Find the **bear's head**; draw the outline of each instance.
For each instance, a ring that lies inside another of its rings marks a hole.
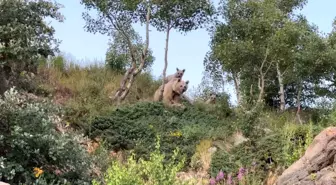
[[[185,92],[187,84],[190,82],[188,81],[186,82],[180,79],[175,79],[172,88],[173,86],[173,91],[178,94],[183,94]]]
[[[185,69],[179,70],[181,69],[176,68],[175,78],[180,78],[180,80],[183,76],[185,71]]]
[[[208,97],[212,100],[216,100],[217,96],[215,93],[210,93],[210,97]]]
[[[216,102],[217,95],[214,93],[210,93],[209,100],[208,98],[207,103],[212,103],[212,104]]]

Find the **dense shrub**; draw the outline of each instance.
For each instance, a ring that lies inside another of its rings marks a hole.
[[[160,152],[160,141],[158,140],[155,147],[155,151],[150,153],[150,159],[148,160],[140,159],[137,163],[133,155],[130,156],[126,163],[127,164],[122,164],[118,161],[113,162],[112,166],[108,169],[104,181],[103,179],[104,184],[117,185],[132,185],[130,184],[142,185],[146,184],[148,185],[152,184],[154,185],[158,184],[163,185],[171,185],[184,184],[176,179],[176,173],[180,171],[184,164],[184,158],[180,161],[176,161],[177,156],[180,155],[178,149],[173,151],[173,156],[164,162],[166,156]],[[100,185],[99,181],[94,180],[93,185]]]
[[[59,109],[53,105],[44,101],[37,103],[20,94],[14,89],[10,89],[0,100],[0,148],[2,149],[0,152],[0,180],[14,184],[24,183],[31,184],[38,178],[42,176],[46,184],[54,184],[50,181],[58,182],[65,181],[72,184],[86,184],[90,181],[89,170],[91,165],[91,161],[86,151],[79,145],[80,135],[64,133],[62,134],[58,133],[55,129],[56,124],[59,124],[60,120],[59,114],[61,113]],[[41,172],[34,177],[34,170]]]
[[[230,96],[226,93],[217,94],[216,101],[216,103],[214,104],[205,104],[209,97],[209,92],[206,91],[202,93],[194,92],[192,92],[196,90],[192,89],[191,90],[190,94],[196,94],[194,98],[196,100],[194,104],[195,108],[196,108],[200,111],[204,111],[219,118],[224,119],[228,118],[228,117],[233,115],[233,113],[231,105],[229,100],[230,98]]]
[[[223,121],[217,120],[216,117],[200,111],[192,107],[188,107],[184,110],[171,108],[165,108],[162,103],[145,102],[141,102],[130,106],[125,106],[115,110],[105,116],[101,116],[97,117],[93,120],[89,134],[91,138],[100,137],[106,141],[110,149],[117,150],[127,150],[134,149],[137,156],[146,158],[151,150],[154,149],[154,141],[155,135],[160,135],[162,142],[161,151],[171,157],[174,148],[179,147],[182,153],[186,154],[188,163],[190,162],[190,158],[194,153],[196,144],[203,138],[209,138],[216,132],[216,128],[221,128],[221,135],[228,135],[232,130],[231,125]],[[195,130],[194,128],[199,128]]]
[[[266,134],[264,134],[260,137],[251,137],[250,140],[234,148],[229,152],[222,150],[215,153],[212,159],[209,173],[214,176],[221,170],[227,173],[234,172],[241,167],[250,167],[256,165],[256,169],[261,178],[265,178],[266,172],[270,170],[274,170],[280,167],[284,169],[288,167],[302,156],[314,137],[322,129],[311,124],[303,125],[299,125],[291,123],[283,123],[284,126],[273,132]]]

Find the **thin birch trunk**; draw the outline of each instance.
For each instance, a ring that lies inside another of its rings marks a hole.
[[[283,76],[280,70],[279,65],[280,64],[276,63],[277,75],[278,76],[279,88],[280,104],[280,111],[284,111],[285,109],[285,102],[284,91]]]
[[[170,25],[168,22],[167,26],[166,35],[166,41],[165,52],[164,63],[163,76],[161,90],[160,96],[159,100],[161,101],[163,97],[164,90],[165,84],[166,72],[168,64],[168,54],[169,38],[170,29]]]

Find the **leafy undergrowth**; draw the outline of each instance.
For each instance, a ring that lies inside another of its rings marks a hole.
[[[14,184],[32,184],[42,177],[45,181],[38,183],[52,184],[56,183],[71,184],[88,184],[91,180],[91,167],[94,165],[93,160],[79,143],[84,139],[81,135],[73,132],[61,133],[55,129],[62,125],[61,110],[57,107],[47,101],[36,102],[36,100],[31,100],[19,93],[14,89],[10,89],[0,100],[0,146],[1,150],[0,165],[0,180]]]
[[[1,134],[0,147],[6,149],[1,152],[1,164],[0,173],[2,181],[18,184],[23,183],[50,184],[90,184],[94,178],[98,182],[109,182],[116,178],[125,178],[127,182],[133,178],[122,173],[130,169],[135,175],[140,171],[144,175],[132,176],[136,180],[143,183],[150,177],[143,177],[152,174],[153,181],[167,178],[169,182],[179,183],[172,177],[183,170],[184,172],[192,170],[196,173],[202,169],[202,179],[221,177],[221,172],[225,173],[225,182],[228,178],[234,181],[256,184],[266,181],[268,172],[283,170],[301,157],[306,148],[311,142],[313,138],[324,126],[334,121],[334,113],[325,121],[323,126],[317,123],[298,125],[291,121],[291,117],[285,114],[281,115],[266,111],[244,112],[235,111],[235,117],[219,118],[217,113],[210,114],[208,110],[203,110],[196,106],[187,106],[186,109],[166,108],[162,103],[144,102],[122,106],[92,119],[91,125],[86,132],[91,139],[99,138],[103,141],[99,147],[91,156],[81,144],[86,139],[79,134],[71,131],[64,132],[58,126],[67,123],[61,119],[64,110],[40,98],[30,100],[15,91],[11,90],[0,101],[1,110],[0,119],[2,126],[0,130]],[[115,152],[122,151],[128,154],[135,154],[135,158],[129,157],[125,164],[121,162],[115,162],[110,166],[108,154],[111,149]],[[248,136],[247,140],[234,147],[232,143],[236,142],[233,136],[236,131],[245,131],[244,136]],[[155,141],[157,136],[161,137],[160,148],[156,148]],[[218,143],[231,144],[228,148],[219,146]],[[173,165],[172,169],[162,168],[167,164]],[[175,148],[179,149],[179,156],[174,152]],[[166,170],[169,176],[163,174],[162,170]],[[213,150],[213,154],[209,153],[209,149]]]
[[[263,126],[261,130],[255,129],[251,131],[259,134],[252,134],[249,140],[229,150],[221,149],[214,154],[212,158],[209,174],[215,179],[220,171],[224,172],[226,174],[231,174],[230,178],[239,181],[242,179],[242,174],[238,173],[240,168],[254,173],[246,174],[246,178],[251,178],[253,175],[253,181],[262,182],[269,180],[269,172],[277,173],[278,175],[301,157],[314,138],[323,128],[321,125],[312,123],[300,125],[292,121],[287,122],[281,119],[281,115],[271,114],[263,112],[262,114],[258,116],[257,123],[254,124],[258,126]],[[267,127],[263,125],[266,120],[269,126]],[[285,119],[289,118],[287,114],[284,118]],[[272,124],[276,125],[277,126],[272,128]],[[280,123],[282,123],[280,128]]]
[[[158,137],[158,139],[154,151],[150,153],[150,160],[145,160],[141,158],[138,162],[135,159],[134,154],[130,156],[125,164],[123,164],[119,161],[115,161],[109,168],[106,173],[103,184],[116,185],[128,185],[132,184],[143,185],[148,184],[173,185],[179,185],[186,184],[176,178],[177,172],[180,171],[184,164],[184,158],[181,160],[175,160],[179,154],[179,149],[174,149],[172,157],[165,161],[165,154],[160,152],[160,141]],[[101,183],[95,179],[93,182],[94,185],[100,185]]]
[[[189,164],[191,156],[194,154],[196,146],[201,139],[210,138],[224,137],[232,133],[233,129],[227,120],[219,120],[214,116],[210,115],[205,112],[198,111],[196,108],[188,107],[184,110],[171,108],[165,108],[162,103],[145,102],[141,102],[136,104],[119,108],[104,116],[99,116],[93,119],[89,132],[90,138],[100,138],[104,140],[109,149],[117,151],[120,150],[134,150],[138,157],[148,158],[149,154],[154,148],[154,140],[157,134],[160,136],[162,142],[160,151],[164,153],[169,157],[173,154],[172,151],[177,147],[181,149],[181,153],[187,155],[186,164]]]

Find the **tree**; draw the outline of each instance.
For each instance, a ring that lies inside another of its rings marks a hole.
[[[119,102],[125,99],[128,94],[131,87],[134,81],[136,76],[141,72],[145,65],[148,52],[149,42],[149,27],[151,11],[150,1],[141,1],[119,0],[81,0],[81,2],[86,8],[87,12],[83,13],[83,17],[86,22],[85,28],[89,32],[95,33],[99,32],[102,34],[107,34],[111,36],[115,34],[121,34],[127,45],[129,49],[130,54],[132,63],[130,67],[126,70],[124,77],[120,85],[120,87],[115,94],[114,99]],[[133,42],[135,34],[132,24],[138,22],[143,14],[145,14],[146,30],[146,37],[145,42],[140,59],[136,58],[136,50],[135,46]],[[97,17],[93,18],[88,12],[93,9],[97,11]]]
[[[265,99],[265,91],[267,84],[275,84],[272,80],[274,73],[273,69],[278,69],[278,72],[282,73],[284,68],[289,67],[287,64],[293,63],[292,59],[293,55],[286,56],[293,51],[291,49],[297,47],[297,39],[292,40],[290,39],[298,35],[299,31],[298,23],[292,22],[293,10],[301,7],[305,4],[306,0],[290,1],[280,1],[276,0],[262,1],[223,0],[220,9],[221,13],[226,22],[218,24],[212,34],[211,43],[211,50],[208,58],[205,62],[208,71],[219,70],[210,66],[221,66],[221,68],[229,78],[228,79],[234,81],[237,96],[237,100],[241,103],[242,94],[249,94],[250,98],[255,98],[259,103]],[[280,82],[282,79],[282,74],[278,75]],[[255,91],[258,91],[258,96],[253,95]],[[277,39],[282,42],[278,43]]]
[[[54,28],[46,24],[44,20],[46,18],[51,18],[61,22],[65,19],[58,11],[61,7],[61,5],[57,3],[53,3],[47,0],[34,1],[30,0],[2,0],[0,3],[1,18],[0,19],[0,82],[1,84],[0,93],[3,93],[7,88],[9,75],[22,70],[35,71],[37,66],[37,58],[42,56],[45,57],[52,55],[58,50],[59,41],[53,37],[55,32]]]
[[[181,32],[188,32],[202,27],[205,23],[209,23],[211,16],[215,14],[213,5],[207,0],[177,0],[163,1],[157,0],[159,1],[154,1],[152,11],[151,25],[155,27],[159,31],[164,31],[166,34],[166,38],[164,62],[165,63],[164,68],[162,73],[163,77],[160,99],[162,99],[164,88],[164,80],[166,76],[166,72],[168,65],[168,49],[170,32],[173,28]]]
[[[279,86],[280,108],[282,112],[285,108],[285,96],[284,87],[286,82],[290,82],[288,77],[290,76],[293,69],[297,64],[304,61],[300,61],[296,60],[296,55],[301,52],[301,47],[299,47],[300,43],[302,44],[308,35],[314,34],[313,30],[309,26],[305,18],[299,16],[297,20],[293,20],[287,19],[283,21],[281,26],[275,33],[272,39],[272,57],[275,62],[276,74],[278,81]]]
[[[132,59],[130,53],[130,49],[127,43],[123,38],[122,34],[120,32],[116,32],[118,33],[114,34],[109,45],[110,45],[108,50],[106,54],[106,65],[110,68],[117,71],[125,73],[126,70],[131,67],[132,63]],[[141,39],[139,35],[135,32],[134,31],[130,37],[131,39],[132,37],[132,43],[134,43],[135,52],[135,56],[137,59],[137,66],[140,66],[139,62],[141,58],[142,48],[144,48],[144,44]],[[146,57],[145,63],[143,68],[145,71],[150,69],[155,59],[156,58],[152,55],[152,51],[148,48],[148,54]]]

